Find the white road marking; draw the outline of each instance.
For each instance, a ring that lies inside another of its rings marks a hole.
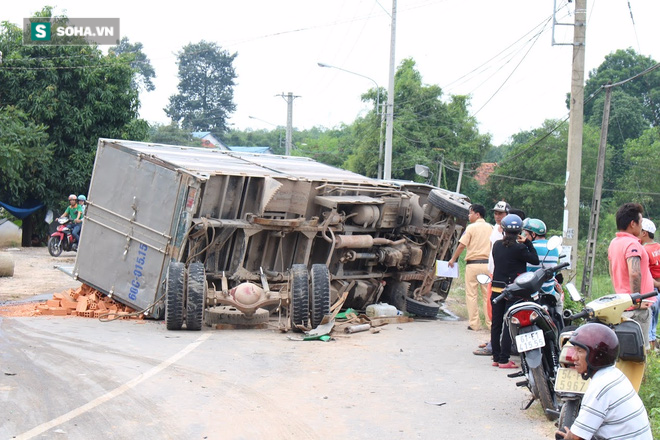
[[[130,381],[99,397],[69,412],[42,424],[26,432],[15,437],[17,440],[25,440],[30,439],[74,418],[126,392],[165,369],[179,360],[192,351],[211,336],[211,332],[203,334],[196,340],[177,353],[145,373],[139,375]]]

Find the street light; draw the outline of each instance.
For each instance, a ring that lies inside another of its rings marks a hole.
[[[331,65],[324,63],[318,62],[317,65],[323,68],[332,68],[340,70],[344,72],[352,74],[369,80],[375,84],[377,91],[377,107],[376,105],[377,114],[381,115],[381,125],[379,131],[379,149],[378,172],[378,179],[382,179],[383,173],[382,165],[383,159],[383,136],[382,132],[383,128],[385,113],[381,109],[379,114],[380,107],[380,88],[378,84],[374,79],[362,74],[355,72],[339,67]]]

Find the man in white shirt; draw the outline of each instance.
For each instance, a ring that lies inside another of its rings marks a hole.
[[[641,400],[627,377],[614,366],[619,354],[619,343],[615,332],[605,325],[597,323],[589,323],[578,328],[569,341],[576,349],[577,359],[575,363],[576,370],[585,380],[592,378],[582,399],[579,414],[571,427],[561,427],[556,433],[559,437],[570,440],[589,440],[593,438],[614,439],[653,440],[647,412]]]

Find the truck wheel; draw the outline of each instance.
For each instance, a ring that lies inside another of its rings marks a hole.
[[[561,429],[566,426],[570,428],[573,424],[579,412],[580,407],[581,399],[573,399],[569,400],[566,400],[563,404],[560,411],[560,415],[558,421],[558,428]]]
[[[421,317],[434,318],[436,317],[439,311],[440,306],[436,303],[432,301],[420,300],[416,300],[407,296],[405,299],[406,303],[406,311],[411,314]]]
[[[401,311],[406,311],[406,300],[410,287],[410,282],[395,281],[391,281],[386,284],[381,300],[381,301],[394,306]]]
[[[165,316],[166,328],[169,330],[180,330],[183,323],[184,303],[183,299],[184,293],[184,285],[185,265],[180,262],[170,262],[166,280],[166,311]]]
[[[298,325],[306,325],[309,317],[309,277],[306,265],[302,264],[295,264],[290,268],[291,280],[290,317],[292,330],[299,332]]]
[[[58,257],[62,252],[61,240],[56,237],[50,237],[49,241],[48,242],[48,250],[51,256],[56,257]]]
[[[325,264],[313,264],[311,272],[311,288],[312,294],[310,308],[311,327],[315,328],[322,323],[321,322],[324,316],[330,313],[330,276],[328,268]]]
[[[206,286],[205,269],[203,263],[195,262],[197,263],[191,263],[188,269],[187,290],[186,313],[185,322],[188,330],[201,330],[203,319],[203,315],[205,304],[205,296]]]
[[[468,220],[469,206],[462,201],[453,199],[448,195],[441,191],[434,189],[428,194],[428,202],[434,206],[450,215],[452,215],[461,220]]]

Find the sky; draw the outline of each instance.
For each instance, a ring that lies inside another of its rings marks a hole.
[[[234,129],[270,129],[286,126],[287,104],[281,94],[294,93],[293,125],[296,129],[329,128],[350,123],[370,109],[368,104],[361,102],[360,95],[377,85],[387,90],[389,78],[392,0],[228,0],[155,3],[120,0],[104,2],[62,0],[51,2],[57,14],[64,13],[70,17],[119,17],[122,37],[141,43],[156,72],[154,92],[141,92],[140,116],[151,123],[170,123],[163,109],[178,89],[176,54],[185,45],[203,40],[215,42],[230,53],[238,53],[233,65],[237,75],[234,97],[236,108],[229,122]],[[471,113],[478,120],[480,133],[490,133],[495,146],[506,142],[512,134],[539,127],[547,118],[562,118],[569,114],[564,101],[570,89],[572,49],[571,45],[553,45],[553,8],[559,23],[574,23],[574,4],[561,0],[537,0],[511,3],[488,0],[398,0],[396,16],[395,65],[407,58],[413,59],[425,85],[440,85],[446,99],[451,95],[470,95]],[[587,0],[587,29],[585,59],[585,79],[613,50],[630,48],[660,61],[660,38],[657,30],[660,2],[656,0]],[[18,24],[48,3],[42,1],[26,0],[2,3],[0,19]],[[572,43],[573,26],[554,26],[555,43]],[[319,62],[339,68],[319,68]]]

